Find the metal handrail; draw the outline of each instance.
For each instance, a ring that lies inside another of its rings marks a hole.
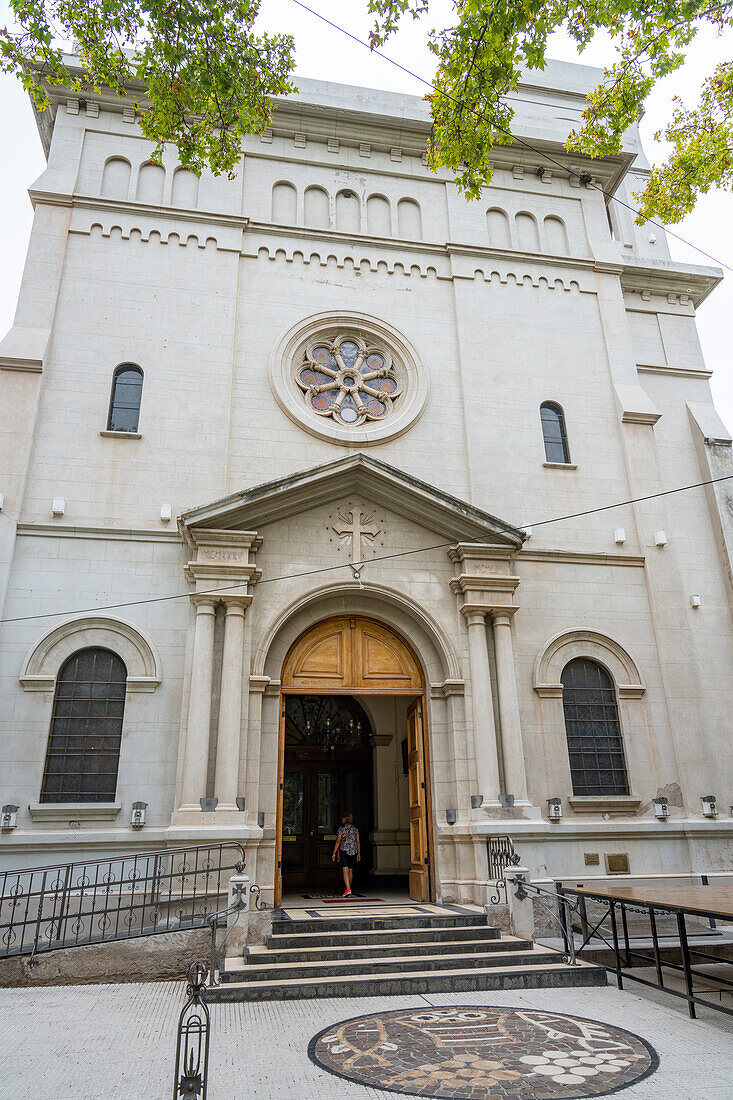
[[[244,870],[245,852],[240,842],[226,842],[111,855],[103,859],[87,860],[0,872],[0,958],[30,954],[32,963],[38,952],[205,926],[221,894],[227,890],[229,874]]]
[[[679,905],[636,900],[631,904],[621,897],[559,886],[557,898],[565,900],[565,891],[576,896],[577,903],[569,905],[580,917],[584,931],[580,951],[587,944],[606,919],[610,917],[613,945],[600,936],[613,951],[615,965],[605,967],[616,974],[618,988],[622,989],[625,978],[687,1000],[690,1017],[695,1018],[697,1004],[733,1016],[733,1008],[700,996],[694,989],[694,978],[716,981],[720,987],[707,992],[721,992],[733,989],[733,979],[703,971],[693,965],[692,957],[697,956],[720,965],[732,966],[730,960],[690,946],[685,918],[686,914],[699,915]],[[660,950],[656,916],[665,913],[676,918],[678,942],[682,964],[663,959]],[[653,952],[653,957],[631,946],[627,917],[628,911],[648,916]],[[607,911],[590,931],[586,903],[589,899],[607,907]],[[684,974],[685,992],[670,987],[664,983],[664,968]],[[657,982],[652,981],[632,972],[634,966],[654,966]],[[709,915],[717,920],[730,920],[730,915],[709,910]],[[621,917],[622,951],[617,921],[617,911]],[[571,927],[569,934],[572,940],[573,932]]]

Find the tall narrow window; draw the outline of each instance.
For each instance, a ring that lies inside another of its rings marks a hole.
[[[587,658],[575,658],[567,664],[562,673],[564,715],[573,789],[573,794],[581,796],[628,795],[629,790],[614,682],[606,670],[598,663]]]
[[[546,461],[558,463],[569,463],[570,459],[563,410],[556,404],[548,402],[541,404],[540,410]]]
[[[58,674],[54,698],[51,725],[41,793],[41,802],[110,802],[115,798],[125,700],[127,669],[119,656],[104,648],[87,648],[77,652],[67,659]]]
[[[138,428],[143,380],[143,372],[139,367],[132,364],[121,364],[114,372],[107,428],[108,431],[137,432]]]

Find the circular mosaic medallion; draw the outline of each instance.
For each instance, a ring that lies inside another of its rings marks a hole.
[[[602,1096],[629,1086],[655,1070],[659,1059],[646,1041],[625,1030],[595,1021],[546,1011],[476,1006],[392,1010],[358,1017],[324,1029],[310,1041],[309,1054],[313,1062],[332,1073],[364,1085],[399,1093],[456,1100],[549,1100]]]

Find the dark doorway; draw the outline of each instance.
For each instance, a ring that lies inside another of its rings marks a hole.
[[[361,860],[356,876],[357,884],[368,876],[372,861],[369,837],[373,827],[373,805],[372,728],[365,711],[353,697],[339,695],[287,695],[285,699],[285,727],[282,838],[282,868],[284,888],[316,888],[337,891],[341,882],[338,864],[333,863],[331,857],[342,815],[350,811],[360,832]]]

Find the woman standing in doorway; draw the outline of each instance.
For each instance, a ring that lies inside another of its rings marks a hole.
[[[337,855],[339,856],[345,888],[343,896],[347,897],[351,896],[352,890],[353,873],[356,863],[360,861],[360,839],[358,830],[353,823],[353,816],[350,812],[342,817],[342,824],[339,828],[335,845],[332,856],[332,861],[336,861]]]

